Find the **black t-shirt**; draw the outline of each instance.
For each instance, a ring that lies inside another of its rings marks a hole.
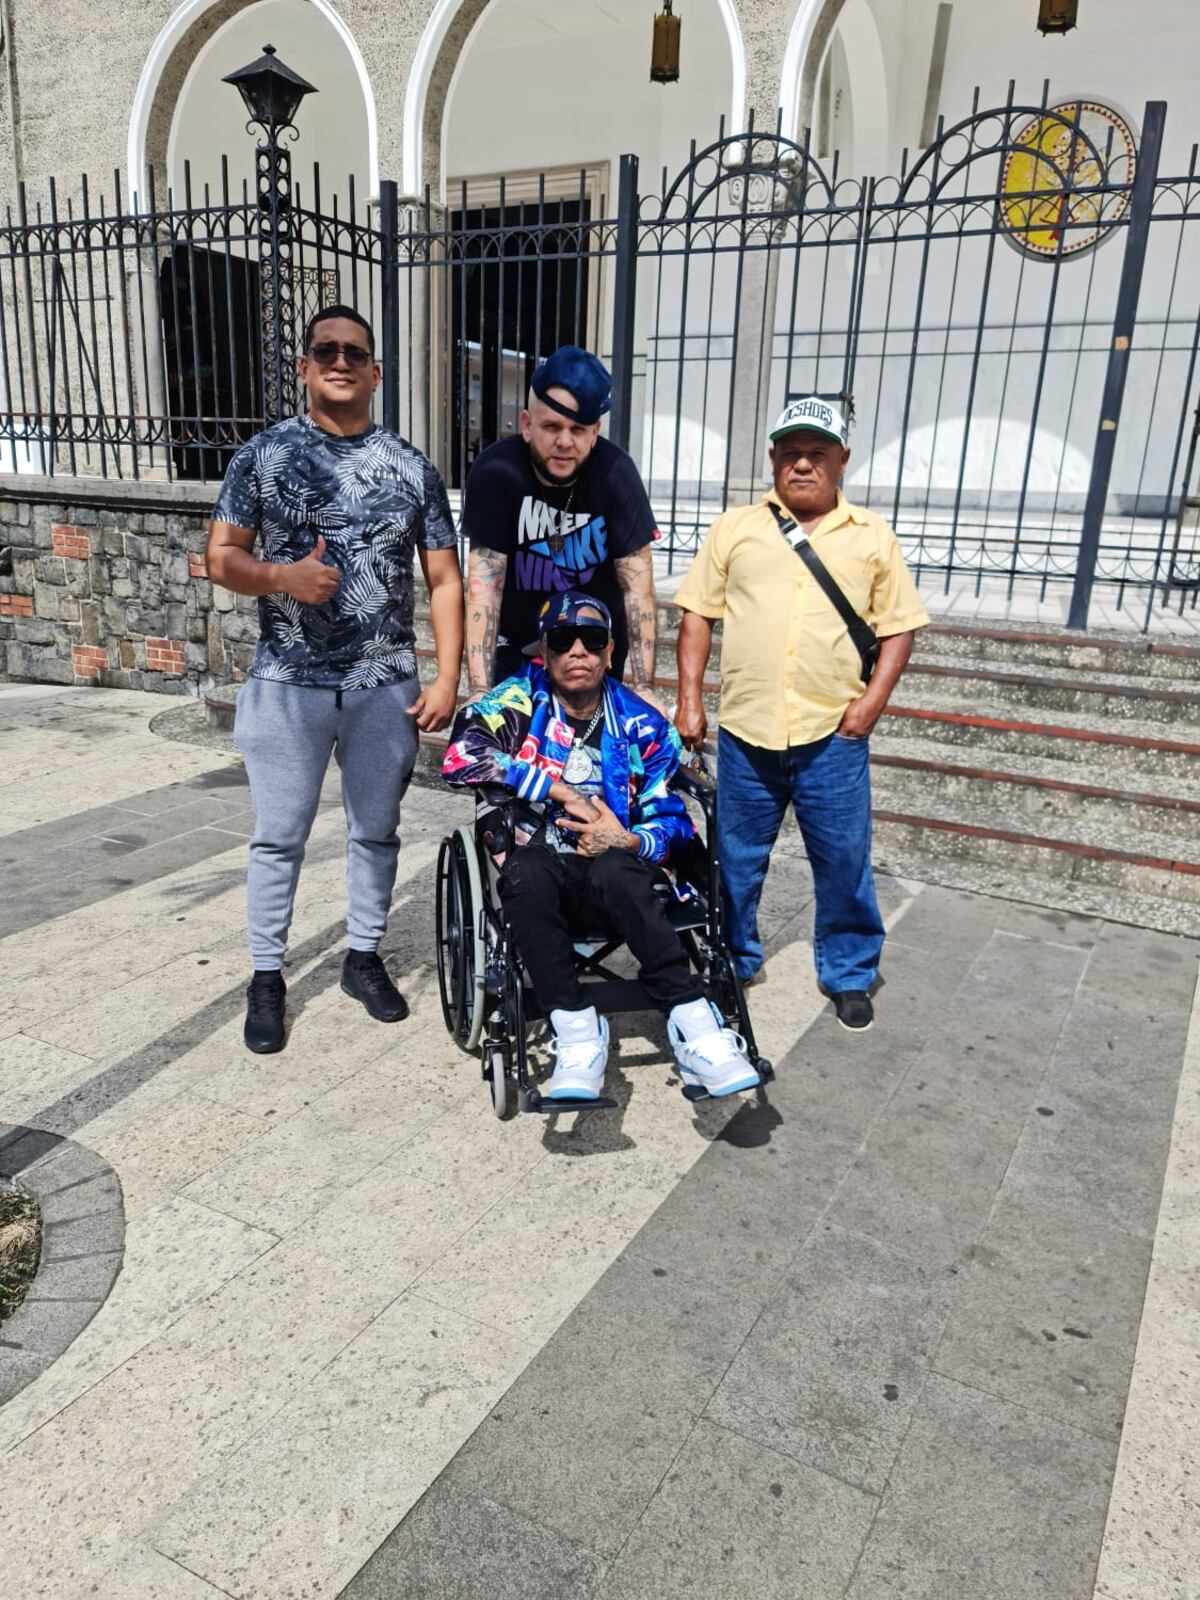
[[[499,643],[520,649],[537,639],[537,613],[548,594],[579,588],[604,601],[612,615],[616,646],[614,666],[624,660],[627,644],[623,599],[616,579],[614,558],[632,554],[650,542],[657,526],[642,481],[630,456],[607,440],[599,438],[571,487],[549,488],[535,476],[527,444],[517,435],[491,445],[475,461],[467,481],[462,523],[471,548],[484,547],[507,555],[508,563],[499,627]]]

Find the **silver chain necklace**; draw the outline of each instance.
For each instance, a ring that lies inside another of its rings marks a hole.
[[[565,546],[565,540],[566,536],[563,531],[563,525],[566,519],[571,515],[578,483],[578,476],[570,485],[565,506],[561,508],[556,508],[558,520],[555,529],[549,536],[549,544],[553,555],[561,555]]]
[[[604,709],[603,695],[584,733],[576,735],[566,759],[563,770],[563,780],[569,783],[579,781],[591,773],[591,759],[584,748],[601,720]]]

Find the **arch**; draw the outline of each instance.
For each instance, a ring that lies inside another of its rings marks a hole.
[[[795,136],[810,113],[818,69],[827,44],[845,0],[800,0],[788,37],[783,58],[780,88],[781,126],[787,136]]]
[[[258,0],[182,0],[158,35],[146,58],[134,98],[128,134],[126,176],[130,206],[141,210],[147,165],[165,169],[170,125],[174,107],[201,49],[229,20],[252,7]],[[365,62],[354,36],[330,0],[309,0],[309,4],[332,26],[350,56],[362,90],[367,119],[369,181],[372,197],[379,189],[377,110]]]
[[[810,107],[817,76],[835,32],[841,36],[850,77],[854,136],[853,165],[855,173],[877,175],[886,171],[889,152],[889,97],[886,62],[880,29],[868,0],[802,0],[785,49],[781,89],[782,129],[786,136],[798,137],[806,102]]]
[[[465,42],[494,0],[437,0],[414,55],[405,96],[402,131],[401,192],[416,196],[423,191],[426,144],[429,134],[429,91],[436,77],[444,78],[446,86],[441,105],[442,112],[449,101],[451,88],[465,50]],[[732,71],[732,85],[729,126],[740,130],[745,117],[746,75],[745,49],[735,0],[715,0],[728,40]],[[444,162],[439,151],[438,198],[444,198],[445,176]],[[440,114],[434,124],[440,127]]]

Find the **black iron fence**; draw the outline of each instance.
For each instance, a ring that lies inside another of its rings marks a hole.
[[[457,489],[479,449],[516,428],[534,361],[566,340],[598,349],[615,371],[614,437],[632,451],[650,488],[670,558],[686,558],[716,513],[761,491],[770,421],[791,394],[841,395],[854,417],[847,492],[892,517],[917,573],[955,590],[1071,586],[1071,622],[1084,625],[1093,582],[1155,602],[1194,604],[1199,589],[1200,173],[1196,155],[1175,175],[1161,165],[1165,106],[1147,105],[1140,130],[1086,102],[997,108],[972,111],[893,177],[849,178],[805,144],[751,128],[695,149],[683,171],[643,194],[637,166],[454,185],[445,204],[404,200],[385,182],[376,205],[323,199],[319,169],[305,187],[276,162],[261,193],[148,191],[139,210],[82,189],[64,202],[54,187],[35,205],[22,191],[0,230],[0,467],[54,473],[218,479],[237,444],[299,399],[288,356],[317,305],[348,301],[375,320],[383,365],[378,414],[425,449]]]

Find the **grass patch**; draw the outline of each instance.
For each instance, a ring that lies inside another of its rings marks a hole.
[[[0,1324],[13,1313],[21,1303],[37,1269],[40,1253],[41,1231],[40,1213],[36,1200],[23,1190],[0,1178]]]

